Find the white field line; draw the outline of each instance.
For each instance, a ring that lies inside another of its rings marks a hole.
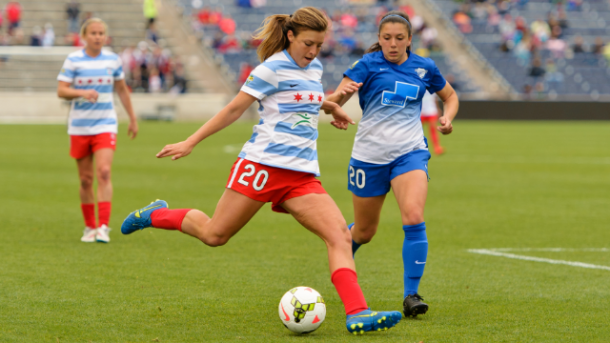
[[[610,158],[586,158],[584,157],[580,158],[576,157],[556,158],[526,158],[514,156],[508,156],[500,157],[496,156],[472,155],[467,156],[465,155],[453,155],[451,156],[443,157],[443,162],[470,163],[491,163],[514,164],[565,164],[600,165],[610,165]]]
[[[490,249],[469,249],[468,252],[472,253],[495,256],[510,258],[514,259],[530,261],[546,263],[555,264],[560,264],[584,268],[605,270],[610,271],[610,267],[606,266],[596,265],[585,263],[573,261],[558,260],[545,258],[535,257],[502,252]]]
[[[509,252],[507,251],[528,252],[586,252],[610,252],[610,248],[494,248],[487,250]]]

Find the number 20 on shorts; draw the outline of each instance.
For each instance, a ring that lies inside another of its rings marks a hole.
[[[249,164],[244,167],[245,171],[239,176],[238,183],[239,183],[245,186],[249,186],[249,182],[245,180],[246,177],[250,177],[256,173],[256,175],[252,183],[253,189],[257,191],[261,191],[264,187],[268,180],[269,174],[266,170],[263,169],[256,172],[254,165]],[[261,180],[262,177],[262,182]]]
[[[356,169],[351,166],[349,166],[349,181],[352,186],[356,186],[361,189],[365,188],[366,178],[365,172],[361,169]]]

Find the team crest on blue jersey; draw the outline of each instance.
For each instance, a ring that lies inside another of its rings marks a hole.
[[[427,72],[428,71],[422,68],[418,68],[415,70],[420,78],[421,79],[423,79]]]
[[[245,83],[245,85],[247,85],[254,80],[254,76],[252,75],[250,75],[247,79]]]
[[[405,107],[407,99],[416,100],[418,96],[419,90],[419,86],[397,81],[396,80],[394,92],[387,91],[383,91],[381,101],[383,106],[388,106]]]

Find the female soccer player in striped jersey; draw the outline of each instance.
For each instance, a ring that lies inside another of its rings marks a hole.
[[[344,78],[336,92],[326,99],[341,105],[345,104],[354,92],[358,91],[363,117],[359,125],[348,170],[348,189],[352,191],[355,216],[355,223],[349,225],[353,237],[352,249],[354,254],[361,244],[369,243],[377,231],[381,211],[386,195],[392,187],[399,205],[405,236],[402,253],[404,268],[404,294],[403,309],[406,316],[424,314],[428,308],[417,291],[427,258],[428,245],[423,214],[427,193],[429,153],[420,118],[421,103],[425,92],[436,93],[444,103],[445,112],[437,129],[445,135],[453,131],[451,122],[457,113],[459,105],[457,96],[450,84],[446,82],[431,59],[421,57],[411,52],[410,47],[412,37],[411,26],[408,16],[401,11],[391,11],[382,18],[379,25],[378,42],[369,48],[363,58],[352,65],[344,74]]]
[[[117,118],[113,102],[113,90],[116,90],[130,119],[128,134],[133,140],[138,132],[138,127],[131,103],[129,92],[124,80],[121,59],[114,53],[102,50],[107,37],[107,26],[101,19],[91,18],[84,23],[81,30],[81,36],[86,42],[86,47],[69,55],[65,61],[58,77],[58,97],[72,101],[68,122],[68,133],[70,137],[70,155],[76,159],[80,182],[80,192],[81,206],[85,221],[85,228],[81,241],[86,242],[110,242],[108,222],[109,223],[112,196],[111,167],[116,144]],[[93,186],[94,172],[98,180],[97,194],[99,226],[96,224]],[[96,166],[94,171],[94,161]]]
[[[334,117],[333,126],[346,130],[348,123],[355,124],[337,104],[325,101],[321,83],[322,65],[316,58],[323,44],[328,22],[322,12],[312,6],[298,9],[293,15],[273,15],[265,19],[255,38],[263,40],[257,52],[262,63],[253,71],[235,98],[222,110],[185,141],[165,146],[156,156],[160,158],[170,156],[174,160],[187,156],[198,143],[236,121],[254,101],[258,101],[261,120],[254,128],[252,137],[244,146],[230,173],[227,185],[212,217],[194,209],[168,209],[165,201],[160,200],[130,214],[122,224],[122,232],[126,235],[143,228],[152,227],[181,231],[200,240],[211,247],[223,245],[244,226],[266,202],[272,202],[273,211],[290,213],[300,223],[323,240],[327,245],[331,279],[345,307],[348,331],[356,334],[387,329],[395,325],[402,317],[400,312],[376,312],[369,310],[358,282],[351,252],[351,236],[340,210],[315,177],[319,175],[316,145],[319,109],[329,111]]]

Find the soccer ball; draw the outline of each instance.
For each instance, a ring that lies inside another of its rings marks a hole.
[[[300,286],[292,289],[283,295],[278,308],[279,315],[285,327],[296,333],[306,334],[315,331],[321,325],[325,318],[326,312],[325,302],[320,294],[312,288]]]

